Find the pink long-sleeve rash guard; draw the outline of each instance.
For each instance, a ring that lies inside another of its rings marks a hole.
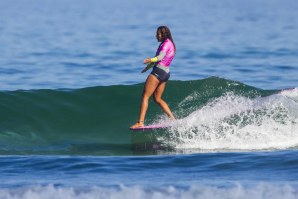
[[[170,39],[168,37],[160,46],[157,51],[156,53],[156,57],[157,56],[161,54],[161,51],[164,56],[161,60],[156,63],[159,65],[163,65],[161,66],[169,67],[175,55],[175,50],[174,45]]]

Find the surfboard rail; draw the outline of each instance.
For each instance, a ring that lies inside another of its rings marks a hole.
[[[130,130],[135,131],[141,131],[152,130],[163,129],[167,128],[171,126],[170,124],[151,124],[153,125],[148,125],[141,127],[133,128],[129,128]]]

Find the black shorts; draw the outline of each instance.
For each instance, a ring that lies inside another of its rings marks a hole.
[[[170,72],[167,73],[167,72],[155,66],[152,71],[151,74],[155,76],[160,82],[164,82],[168,81],[168,80],[170,76]]]

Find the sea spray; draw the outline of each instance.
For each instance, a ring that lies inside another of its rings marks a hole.
[[[174,148],[179,149],[222,150],[259,150],[284,149],[298,146],[298,103],[291,99],[297,97],[295,89],[293,92],[287,91],[287,96],[280,94],[275,94],[264,97],[250,98],[236,95],[231,91],[222,96],[211,101],[202,107],[193,112],[188,116],[177,121],[169,130],[169,136],[166,138],[160,138],[161,141]],[[288,97],[290,94],[291,98]]]

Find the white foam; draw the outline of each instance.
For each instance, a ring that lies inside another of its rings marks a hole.
[[[286,96],[291,98],[297,102],[298,102],[298,88],[293,88],[295,89],[290,89],[281,91],[280,94],[281,95]]]
[[[169,130],[170,138],[161,138],[164,143],[168,144],[177,149],[186,149],[219,150],[257,150],[280,149],[284,149],[298,146],[298,103],[292,99],[298,96],[298,88],[290,91],[286,91],[266,97],[260,97],[252,99],[235,95],[231,93],[214,100],[203,107],[195,111],[185,118],[177,121],[174,126]]]
[[[3,199],[127,199],[183,199],[236,199],[240,198],[245,199],[281,199],[279,198],[288,199],[294,199],[298,197],[298,191],[297,186],[289,185],[277,185],[266,183],[260,183],[256,185],[248,187],[238,184],[228,187],[219,187],[199,185],[194,185],[187,188],[179,188],[171,186],[160,188],[146,188],[138,186],[126,187],[128,186],[122,186],[115,188],[95,187],[86,189],[72,188],[58,188],[51,185],[43,187],[44,186],[36,186],[27,188],[7,189],[0,189],[0,198]]]

